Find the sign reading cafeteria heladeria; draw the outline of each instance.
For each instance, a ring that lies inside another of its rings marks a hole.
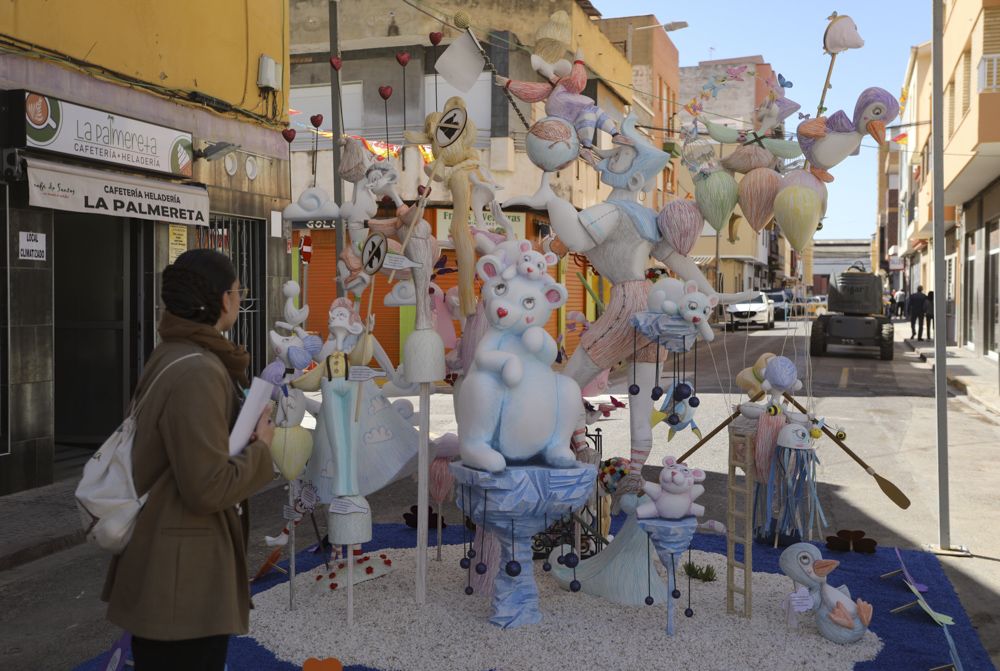
[[[154,220],[179,224],[208,225],[209,197],[205,188],[131,176],[107,171],[88,169],[28,158],[29,205],[67,211]]]
[[[191,134],[182,131],[79,105],[48,96],[26,91],[24,95],[25,119],[25,145],[29,147],[146,170],[188,177],[192,175],[193,152]]]

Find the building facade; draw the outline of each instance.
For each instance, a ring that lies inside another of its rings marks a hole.
[[[17,0],[0,9],[5,34],[0,63],[3,222],[8,250],[1,256],[0,373],[0,494],[51,483],[68,459],[88,457],[121,423],[145,361],[157,341],[160,270],[188,247],[211,247],[230,255],[249,294],[231,338],[248,346],[256,371],[266,364],[265,335],[289,265],[279,212],[288,203],[288,148],[279,131],[286,121],[287,16],[281,3],[250,0],[236,18],[216,3],[184,2],[136,5],[122,0],[107,2],[103,12],[55,12],[49,5]]]

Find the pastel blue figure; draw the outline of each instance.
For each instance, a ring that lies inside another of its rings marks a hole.
[[[654,426],[661,422],[665,422],[669,425],[668,436],[668,442],[679,432],[689,428],[699,439],[703,436],[694,418],[698,403],[693,385],[687,380],[683,380],[670,385],[665,392],[660,409],[652,412],[649,425]]]
[[[554,372],[551,367],[557,355],[557,344],[544,328],[552,312],[566,302],[567,290],[546,274],[534,273],[530,276],[495,256],[485,255],[477,263],[477,272],[484,283],[481,294],[488,326],[477,347],[474,359],[458,393],[456,407],[461,460],[466,466],[496,473],[501,471],[510,463],[541,463],[558,468],[570,468],[577,464],[570,446],[573,431],[583,418],[580,387],[572,379]]]
[[[852,600],[849,588],[845,585],[835,588],[828,584],[827,577],[840,563],[835,560],[825,560],[817,547],[808,543],[797,543],[786,548],[780,556],[779,563],[781,570],[797,584],[805,587],[812,598],[817,626],[822,636],[838,644],[854,643],[862,638],[871,621],[873,610],[872,605],[860,599]]]

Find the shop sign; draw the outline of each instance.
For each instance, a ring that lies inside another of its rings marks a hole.
[[[900,271],[904,270],[904,260],[897,256],[890,256],[889,259],[889,271]]]
[[[437,209],[437,224],[436,239],[441,240],[448,240],[451,226],[454,216],[453,209]],[[516,238],[525,239],[525,214],[521,212],[510,212],[505,214],[510,221]],[[483,211],[483,217],[484,221],[492,232],[505,235],[505,231],[489,211]],[[469,219],[469,226],[475,226],[475,219],[470,210]]]
[[[19,231],[18,260],[41,261],[46,261],[46,235],[42,233]]]
[[[24,95],[25,131],[25,146],[145,170],[187,177],[191,177],[193,160],[192,137],[190,133],[79,105],[48,96],[26,91]]]
[[[204,188],[177,184],[161,181],[28,159],[29,203],[34,206],[93,214],[144,219],[182,224],[207,226],[210,200]]]

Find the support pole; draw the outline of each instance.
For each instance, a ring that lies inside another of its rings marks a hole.
[[[296,547],[295,536],[296,520],[292,519],[287,521],[289,528],[289,539],[288,541],[290,550],[289,557],[289,611],[295,611],[294,585],[296,570]],[[289,508],[294,511],[295,504],[294,483],[290,480],[288,484],[289,490]]]
[[[419,606],[426,602],[426,583],[428,560],[428,533],[429,521],[428,516],[429,494],[429,410],[431,383],[421,382],[420,387],[418,467],[417,538],[417,550],[416,601]]]
[[[356,561],[354,553],[354,545],[348,545],[346,554],[347,556],[348,576],[347,603],[347,621],[348,627],[353,626],[354,614],[354,565]]]
[[[332,109],[331,118],[333,147],[332,148],[333,170],[334,202],[338,204],[343,203],[343,184],[339,176],[340,158],[339,142],[343,134],[341,98],[341,83],[339,70],[331,67],[331,91]],[[338,16],[339,0],[329,0],[329,49],[331,57],[339,55],[340,51],[339,44]],[[336,253],[338,259],[345,246],[345,223],[341,218],[336,223]],[[345,295],[343,278],[338,275],[336,282],[336,296],[341,297]]]

